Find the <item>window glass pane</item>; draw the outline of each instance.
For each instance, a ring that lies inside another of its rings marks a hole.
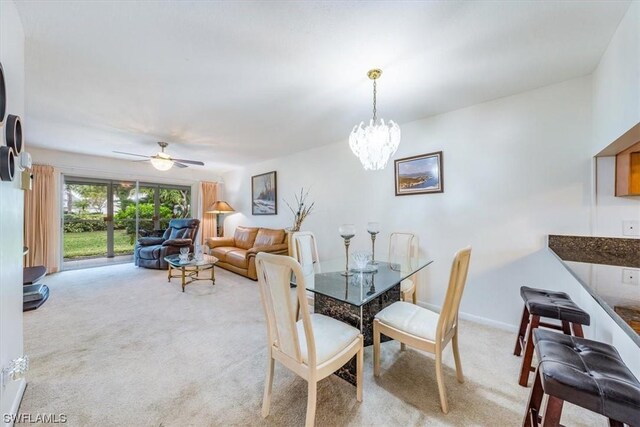
[[[105,219],[107,212],[107,184],[84,183],[71,181],[65,181],[63,192],[63,257],[65,261],[98,257],[105,257],[107,253],[107,223]]]

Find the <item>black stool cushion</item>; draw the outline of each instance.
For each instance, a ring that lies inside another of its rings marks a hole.
[[[554,292],[542,289],[531,288],[523,285],[520,289],[520,293],[530,314],[585,325],[590,325],[590,317],[588,313],[578,307],[571,299],[568,294],[561,292]]]
[[[636,426],[640,420],[640,383],[626,366],[613,346],[599,342],[541,329],[535,329],[534,334],[535,349],[540,362],[539,369],[543,389],[546,394],[554,396],[618,421]]]

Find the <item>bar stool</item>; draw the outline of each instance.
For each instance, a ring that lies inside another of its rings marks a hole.
[[[590,317],[588,313],[578,307],[571,299],[568,294],[561,292],[555,292],[522,286],[520,292],[525,304],[514,352],[515,356],[520,356],[523,348],[525,352],[522,362],[519,380],[520,385],[526,387],[528,383],[529,373],[535,370],[532,366],[534,343],[532,336],[534,330],[541,326],[562,331],[568,335],[583,337],[582,325],[588,326],[590,322]],[[541,322],[540,317],[559,320],[562,325]],[[527,336],[525,341],[525,333]]]
[[[605,416],[609,419],[609,426],[620,427],[625,424],[636,425],[640,422],[640,383],[626,366],[613,346],[599,342],[540,329],[535,331],[533,337],[536,344],[535,350],[540,362],[536,371],[534,383],[530,395],[523,422],[524,427],[538,426],[541,421],[544,426],[559,426],[563,404],[566,401]],[[539,414],[545,394],[548,398],[544,414]]]

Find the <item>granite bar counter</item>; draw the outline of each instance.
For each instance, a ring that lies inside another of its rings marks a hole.
[[[621,272],[618,280],[612,279],[606,275],[597,275],[597,269],[610,268],[605,266],[625,267],[632,269],[640,269],[640,239],[553,235],[549,235],[548,242],[549,249],[627,335],[640,347],[640,286],[628,285],[621,286]]]

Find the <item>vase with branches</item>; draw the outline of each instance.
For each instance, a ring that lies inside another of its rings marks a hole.
[[[301,226],[304,220],[310,215],[314,208],[315,202],[308,203],[309,189],[305,191],[303,186],[298,194],[295,195],[295,205],[293,206],[287,201],[285,199],[285,203],[294,216],[294,221],[290,231],[295,232],[300,231]]]

